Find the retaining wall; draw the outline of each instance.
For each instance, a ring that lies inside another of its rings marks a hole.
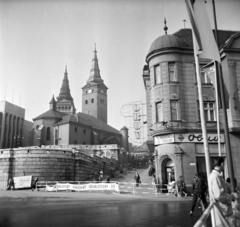
[[[26,176],[30,175],[34,177],[38,177],[40,181],[82,181],[87,180],[93,177],[93,172],[98,174],[100,170],[103,170],[104,174],[110,173],[110,170],[114,169],[118,166],[118,162],[116,160],[107,158],[93,157],[85,155],[80,152],[73,152],[72,150],[56,149],[50,149],[34,148],[32,149],[6,149],[0,151],[0,189],[3,189],[5,180],[5,186],[8,179],[19,176]]]

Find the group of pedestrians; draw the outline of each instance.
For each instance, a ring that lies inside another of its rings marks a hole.
[[[200,201],[203,211],[207,208],[208,204],[206,200],[206,196],[209,196],[210,200],[209,202],[216,202],[213,209],[214,211],[215,223],[217,227],[229,226],[230,227],[240,227],[240,213],[239,194],[231,190],[230,183],[230,178],[228,178],[226,182],[223,177],[223,173],[224,169],[223,164],[224,164],[224,160],[221,156],[213,167],[212,171],[208,179],[209,187],[209,191],[208,188],[207,179],[203,175],[199,174],[195,174],[194,178],[193,187],[193,193],[192,204],[190,214],[192,217],[194,209],[196,205],[197,201]]]

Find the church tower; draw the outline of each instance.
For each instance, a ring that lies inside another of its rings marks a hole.
[[[92,66],[90,72],[90,76],[88,80],[87,79],[87,84],[83,87],[82,88],[82,112],[91,115],[104,122],[107,123],[107,89],[108,89],[101,78],[100,73],[97,56],[96,45],[95,43],[95,47],[92,62]]]
[[[56,106],[56,110],[60,112],[63,112],[69,114],[75,114],[76,110],[75,108],[73,99],[70,93],[69,83],[68,78],[67,67],[66,65],[65,70],[64,77],[62,82],[62,86],[61,87],[59,96],[57,97]]]

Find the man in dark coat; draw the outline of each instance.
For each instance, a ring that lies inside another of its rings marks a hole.
[[[199,198],[205,210],[207,206],[207,204],[205,194],[206,189],[205,188],[205,183],[203,179],[201,178],[199,174],[195,174],[194,178],[193,187],[193,193],[192,206],[190,211],[190,215],[192,216],[194,209]]]

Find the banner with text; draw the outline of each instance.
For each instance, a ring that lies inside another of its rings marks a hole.
[[[46,191],[64,191],[68,190],[79,191],[85,191],[102,190],[111,190],[115,191],[119,193],[119,184],[115,183],[99,183],[81,184],[71,184],[67,183],[63,184],[62,183],[58,183],[53,186],[46,186]]]
[[[32,176],[22,176],[18,177],[14,177],[13,179],[14,183],[14,187],[17,189],[18,188],[30,188],[32,183]]]

